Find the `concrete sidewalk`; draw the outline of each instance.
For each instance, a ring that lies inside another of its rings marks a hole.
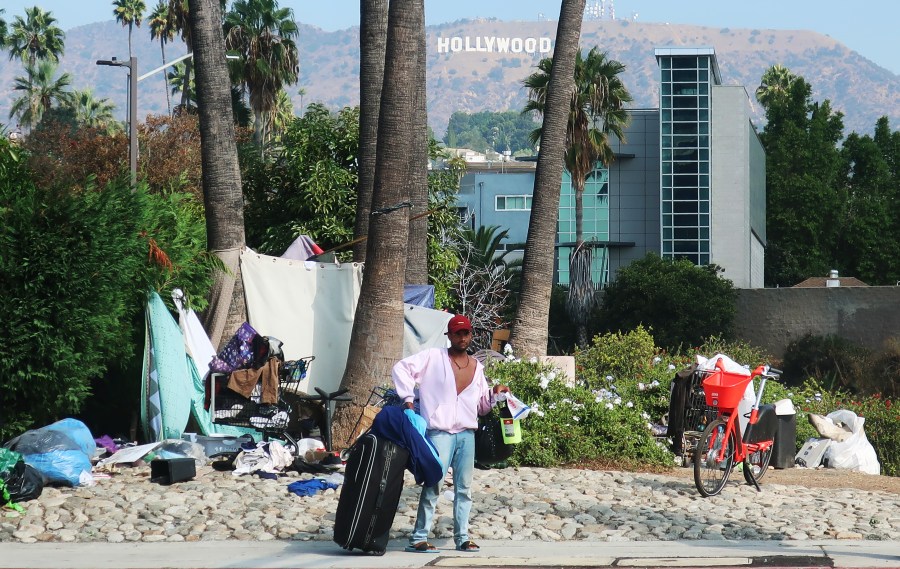
[[[452,542],[433,541],[442,550],[435,554],[407,553],[402,550],[406,541],[394,540],[383,557],[344,551],[332,542],[242,541],[159,543],[3,543],[0,547],[0,568],[59,569],[121,569],[300,568],[332,568],[363,569],[441,567],[771,567],[900,568],[900,542],[830,540],[824,541],[695,541],[619,542],[598,542],[482,541],[480,553],[464,553],[453,550]]]

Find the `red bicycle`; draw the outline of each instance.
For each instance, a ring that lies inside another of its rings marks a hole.
[[[703,497],[715,496],[722,491],[736,463],[740,464],[746,482],[760,489],[758,483],[764,476],[769,466],[777,427],[777,418],[774,405],[760,405],[767,379],[777,380],[782,372],[767,365],[760,365],[749,375],[726,372],[720,359],[716,364],[716,368],[702,382],[707,405],[717,408],[717,417],[706,426],[699,440],[694,456],[694,481],[698,490]],[[760,385],[752,408],[748,415],[749,419],[745,433],[741,433],[738,407],[750,381],[756,377],[760,377]]]

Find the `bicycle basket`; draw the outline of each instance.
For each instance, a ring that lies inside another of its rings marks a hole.
[[[752,377],[751,375],[745,375],[727,372],[722,370],[717,370],[702,381],[706,401],[708,405],[722,409],[736,409],[741,400]]]

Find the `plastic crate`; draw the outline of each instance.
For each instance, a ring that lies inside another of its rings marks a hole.
[[[193,433],[183,433],[181,439],[200,444],[204,449],[205,454],[208,458],[212,458],[223,455],[236,454],[241,450],[241,445],[245,443],[255,444],[254,437],[250,434],[245,434],[240,436],[221,434],[213,434],[206,436]]]

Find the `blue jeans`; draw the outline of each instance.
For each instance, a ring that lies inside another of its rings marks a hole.
[[[454,499],[453,511],[454,527],[454,542],[458,546],[469,540],[468,533],[469,516],[472,504],[471,489],[474,471],[474,430],[468,430],[454,434],[436,430],[428,430],[426,433],[437,449],[445,478],[450,466],[453,471]],[[415,526],[410,539],[410,544],[426,541],[432,526],[435,509],[444,477],[439,483],[431,487],[423,486],[420,498]]]

